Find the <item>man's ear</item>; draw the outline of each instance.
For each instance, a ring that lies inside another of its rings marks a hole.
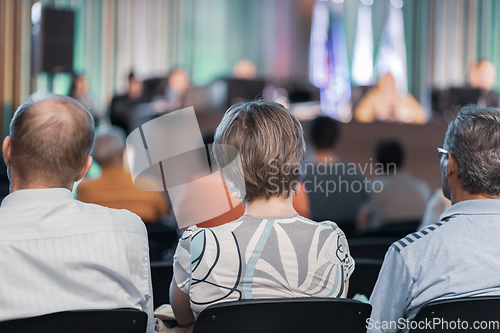
[[[453,155],[449,154],[448,157],[447,163],[445,167],[445,172],[447,175],[447,179],[449,188],[452,189],[456,186],[459,181],[458,176],[458,164],[456,159]]]
[[[91,167],[92,165],[92,158],[91,156],[87,156],[84,166],[80,172],[74,180],[76,182],[80,181],[87,173]]]
[[[11,137],[9,136],[7,136],[4,140],[3,142],[2,149],[3,158],[5,163],[7,167],[10,167],[11,165]]]

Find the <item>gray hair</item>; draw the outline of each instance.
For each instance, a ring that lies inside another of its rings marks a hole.
[[[67,96],[47,93],[35,93],[28,98],[26,102],[17,109],[13,116],[10,126],[12,164],[22,180],[29,181],[36,179],[42,179],[49,183],[59,184],[66,183],[73,180],[82,169],[92,146],[94,135],[94,120],[88,111],[77,101]]]
[[[111,164],[116,158],[121,157],[125,148],[126,143],[126,136],[124,130],[118,127],[114,126],[107,126],[99,129],[96,134],[94,144],[92,151],[92,155],[95,161],[101,166],[105,166]]]
[[[445,137],[444,148],[448,150],[456,159],[458,164],[458,177],[461,181],[463,188],[473,195],[485,191],[487,191],[495,195],[500,194],[500,110],[492,108],[488,108],[470,104],[462,108],[455,119],[449,125]]]

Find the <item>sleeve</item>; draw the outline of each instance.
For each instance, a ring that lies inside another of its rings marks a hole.
[[[355,266],[355,260],[351,257],[348,245],[347,240],[344,233],[340,228],[336,227],[336,231],[338,235],[337,242],[337,258],[341,261],[344,266],[344,281],[348,281],[354,270]]]
[[[191,261],[190,257],[191,243],[192,238],[198,228],[196,226],[192,226],[185,231],[182,236],[179,240],[176,251],[174,255],[173,262],[173,267],[174,275],[177,285],[181,291],[189,295],[189,285],[191,274]]]
[[[405,311],[411,300],[411,289],[413,285],[413,280],[401,255],[394,246],[391,246],[386,254],[384,261],[370,299],[370,303],[373,307],[371,317],[367,323],[367,333],[392,332],[398,332],[401,327],[400,318],[405,318]],[[388,327],[394,327],[392,330],[383,329],[383,326]]]

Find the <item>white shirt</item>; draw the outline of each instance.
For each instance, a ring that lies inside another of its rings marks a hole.
[[[82,309],[136,308],[148,313],[148,332],[154,332],[153,304],[147,235],[144,224],[137,215],[125,210],[115,210],[96,205],[83,203],[74,199],[70,191],[62,188],[40,189],[18,190],[7,196],[2,202],[0,209],[0,321],[33,316],[60,311]]]

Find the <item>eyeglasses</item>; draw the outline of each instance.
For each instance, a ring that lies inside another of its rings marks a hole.
[[[443,155],[446,155],[450,152],[442,148],[439,147],[437,148],[439,159],[441,159]]]

